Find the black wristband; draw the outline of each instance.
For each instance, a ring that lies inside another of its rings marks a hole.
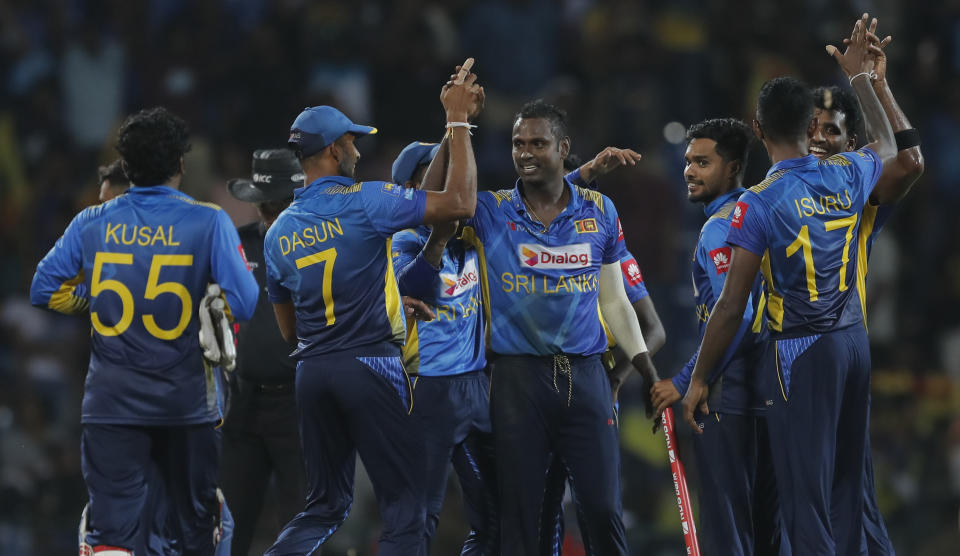
[[[921,142],[919,132],[914,128],[910,128],[894,133],[894,136],[898,151],[920,146]]]

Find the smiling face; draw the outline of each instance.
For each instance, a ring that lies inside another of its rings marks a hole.
[[[512,153],[515,170],[525,184],[541,184],[559,180],[563,174],[563,162],[569,150],[569,139],[556,137],[549,120],[545,118],[518,118],[514,124],[512,140]]]
[[[708,203],[723,193],[737,186],[736,178],[739,167],[736,161],[726,162],[716,151],[716,140],[702,137],[693,139],[689,142],[684,156],[685,162],[684,176],[687,187],[688,201],[696,203]]]
[[[839,153],[854,150],[856,146],[856,136],[849,132],[846,120],[846,114],[839,110],[831,110],[816,108],[814,112],[816,127],[809,141],[809,152],[819,159],[824,159]]]

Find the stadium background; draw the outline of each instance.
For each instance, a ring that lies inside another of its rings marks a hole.
[[[283,145],[291,119],[306,105],[336,104],[356,121],[378,126],[380,134],[360,141],[359,178],[385,178],[395,154],[410,140],[438,140],[443,127],[438,90],[452,66],[470,54],[487,92],[487,106],[474,137],[483,188],[512,187],[513,177],[508,136],[512,115],[525,100],[543,97],[569,110],[574,152],[587,159],[606,145],[632,147],[645,155],[638,167],[602,179],[602,189],[618,204],[630,250],[636,254],[669,336],[656,361],[663,374],[674,374],[696,346],[688,264],[703,212],[686,202],[681,171],[683,124],[731,114],[749,120],[760,83],[775,75],[794,74],[818,85],[845,81],[822,45],[841,40],[862,10],[880,17],[880,32],[892,35],[889,78],[896,96],[922,137],[927,170],[879,239],[870,266],[870,328],[874,359],[872,436],[879,500],[896,547],[901,555],[948,554],[956,550],[960,473],[960,218],[954,217],[960,194],[960,8],[959,1],[695,0],[331,1],[281,0],[5,0],[0,3],[0,477],[0,555],[76,553],[76,523],[86,494],[79,468],[79,402],[87,352],[88,322],[31,309],[26,292],[36,264],[78,210],[96,202],[96,167],[113,159],[113,133],[125,114],[147,106],[164,104],[190,122],[194,140],[182,189],[198,198],[220,203],[239,225],[256,217],[251,208],[228,197],[225,179],[248,175],[252,148]],[[679,554],[683,545],[661,436],[652,436],[638,404],[636,378],[625,388],[622,435],[625,518],[633,554]],[[372,555],[378,520],[369,486],[360,485],[352,515],[325,554]],[[455,488],[451,490],[433,554],[454,554],[465,530]],[[755,150],[748,175],[754,180],[766,171],[766,155]]]

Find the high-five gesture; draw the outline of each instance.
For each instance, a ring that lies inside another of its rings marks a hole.
[[[483,87],[475,83],[478,76],[470,71],[474,62],[474,58],[469,58],[461,65],[456,67],[455,74],[451,76],[451,80],[444,85],[441,92],[441,100],[447,115],[448,122],[467,122],[478,114],[482,108],[484,99]]]
[[[875,70],[878,51],[882,56],[882,51],[877,44],[871,42],[870,36],[876,37],[872,32],[876,27],[876,19],[868,26],[869,15],[865,13],[855,24],[851,36],[843,42],[848,45],[846,50],[841,54],[838,48],[832,45],[826,45],[826,52],[835,58],[843,71],[851,80],[858,75],[866,75],[872,79],[875,75]]]
[[[622,166],[634,166],[643,156],[631,149],[623,149],[611,146],[606,148],[599,153],[590,161],[584,164],[580,168],[581,176],[584,181],[589,182],[598,178]]]

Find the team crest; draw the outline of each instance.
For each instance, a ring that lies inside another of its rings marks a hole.
[[[576,230],[578,234],[587,233],[596,233],[598,229],[597,223],[595,218],[588,218],[590,219],[577,220],[574,222]]]

